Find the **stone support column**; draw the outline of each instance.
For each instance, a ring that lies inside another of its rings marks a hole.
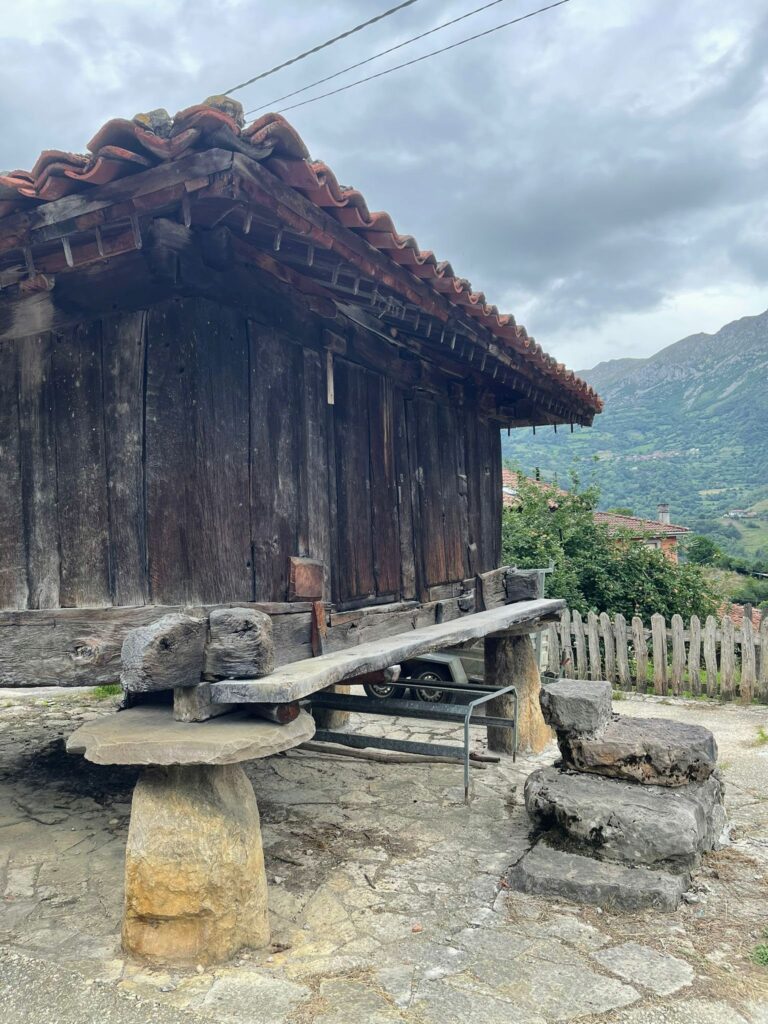
[[[517,689],[518,701],[518,726],[517,731],[518,753],[540,753],[552,739],[552,734],[544,721],[539,702],[541,685],[540,676],[531,639],[528,635],[499,634],[485,638],[485,681],[490,687],[514,685]],[[488,744],[490,750],[505,753],[513,753],[513,732],[488,726]],[[492,699],[486,706],[488,716],[512,716],[515,706],[510,694]]]
[[[240,765],[191,765],[145,768],[134,791],[126,854],[123,948],[128,953],[152,962],[179,965],[207,965],[228,960],[242,948],[265,946],[270,938],[267,908],[267,889],[258,808],[251,783]]]

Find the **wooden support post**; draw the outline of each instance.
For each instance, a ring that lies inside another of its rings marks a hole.
[[[485,638],[485,681],[489,688],[513,685],[517,688],[518,704],[518,721],[517,726],[518,752],[540,753],[552,739],[552,734],[544,722],[539,702],[541,683],[532,642],[528,635],[495,634]],[[490,750],[506,753],[513,753],[513,731],[488,727],[488,744]],[[486,706],[488,716],[512,716],[515,707],[509,694],[492,699]]]

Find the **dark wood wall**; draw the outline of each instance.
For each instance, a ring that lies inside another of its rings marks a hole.
[[[281,328],[263,326],[236,309],[198,298],[170,300],[143,311],[121,314],[65,331],[0,343],[0,609],[286,600],[289,555],[319,557],[328,568],[328,596],[339,602],[424,597],[428,588],[497,567],[500,556],[501,457],[498,425],[480,418],[472,393],[425,393],[351,359],[334,357],[334,405],[327,402],[326,357],[319,335],[298,339]]]

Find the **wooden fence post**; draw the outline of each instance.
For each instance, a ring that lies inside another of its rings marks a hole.
[[[690,618],[689,631],[688,673],[692,693],[698,697],[701,693],[701,677],[700,673],[701,655],[701,625],[698,616],[694,615]]]
[[[703,646],[706,675],[706,688],[707,696],[714,697],[718,695],[718,671],[716,634],[718,629],[715,617],[709,614],[705,622]]]
[[[555,623],[550,623],[547,628],[547,668],[548,672],[558,677],[561,675],[561,668],[558,629]]]
[[[654,694],[667,694],[667,632],[665,618],[657,613],[652,616],[651,621],[654,672],[653,674]]]
[[[578,679],[588,679],[587,659],[583,621],[579,610],[573,610],[573,627],[576,656],[576,675]]]
[[[574,658],[571,637],[571,615],[569,609],[566,608],[562,613],[560,623],[561,663],[563,677],[575,678],[574,665]]]
[[[633,616],[631,625],[636,666],[636,692],[646,694],[648,686],[647,672],[648,668],[648,651],[644,625],[640,616]]]
[[[759,631],[760,645],[759,658],[760,656],[757,690],[757,698],[762,702],[768,702],[768,612],[763,612]]]
[[[748,704],[752,701],[756,685],[756,666],[753,625],[750,617],[745,615],[742,625],[741,636],[741,663],[740,700],[742,704]]]
[[[674,614],[671,619],[672,649],[672,663],[671,680],[673,694],[680,695],[684,690],[685,654],[684,627],[682,617],[678,614]]]
[[[617,613],[614,618],[614,631],[616,646],[616,655],[618,679],[619,686],[624,690],[631,690],[632,685],[629,667],[627,640],[627,629],[625,617],[621,613]]]
[[[603,640],[605,663],[605,678],[613,684],[616,682],[616,654],[612,623],[608,613],[602,612],[599,617],[600,625],[600,630]]]
[[[720,666],[721,676],[720,695],[723,700],[729,700],[733,697],[735,677],[734,623],[730,616],[723,616],[721,624],[721,649]]]
[[[602,677],[602,669],[599,636],[598,617],[592,610],[588,614],[587,628],[589,655],[589,678],[593,680],[600,680]]]

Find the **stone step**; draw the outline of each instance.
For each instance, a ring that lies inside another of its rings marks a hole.
[[[676,909],[690,883],[689,874],[674,874],[640,867],[634,868],[595,859],[555,848],[543,838],[509,871],[508,880],[511,888],[522,892],[563,898],[577,902],[628,911],[635,911],[650,908],[669,911]]]
[[[576,770],[652,785],[673,787],[707,779],[716,767],[717,745],[711,732],[703,727],[657,718],[618,717],[603,727],[596,735],[558,731],[558,742],[565,765]]]
[[[676,788],[649,786],[547,767],[533,771],[525,783],[525,803],[529,814],[540,830],[554,829],[583,847],[586,853],[596,852],[601,859],[653,866],[679,871],[690,870],[697,862],[700,853],[715,848],[725,823],[722,782],[717,772],[703,782]]]

